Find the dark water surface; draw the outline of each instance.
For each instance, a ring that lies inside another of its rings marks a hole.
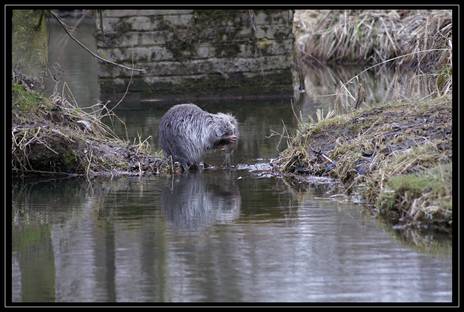
[[[279,301],[320,302],[343,301],[400,301],[451,301],[451,249],[448,242],[425,243],[422,249],[403,242],[355,205],[348,203],[340,203],[324,198],[324,193],[314,188],[297,192],[282,180],[270,178],[260,179],[244,171],[212,170],[180,177],[163,177],[96,179],[91,182],[75,179],[15,183],[13,194],[13,296],[16,301],[43,301],[72,302],[76,301],[159,302],[227,301],[234,302]]]
[[[362,206],[334,200],[321,186],[291,186],[285,179],[263,178],[246,170],[211,169],[198,173],[172,177],[131,177],[86,179],[82,178],[18,180],[13,182],[12,233],[12,300],[20,302],[321,302],[450,302],[452,286],[451,242],[431,236],[421,237],[411,233],[406,240],[389,226],[370,216]],[[198,105],[211,112],[232,112],[240,122],[241,140],[232,160],[235,164],[263,163],[277,155],[285,146],[285,139],[272,133],[293,131],[296,122],[288,99],[245,101],[196,101]],[[126,124],[128,139],[148,137],[153,149],[157,151],[157,132],[159,119],[169,106],[146,101],[135,106],[125,102],[116,113]],[[82,65],[82,71],[76,70],[72,79],[76,98],[92,100],[86,89],[90,75]],[[294,106],[309,115],[326,103],[310,94]],[[308,70],[306,80],[307,92],[315,86],[324,87],[319,73]],[[221,165],[222,155],[212,155],[207,159],[214,165]],[[384,85],[379,83],[379,88],[369,87],[372,95],[383,94]],[[72,62],[85,62],[71,48],[67,53],[75,58]],[[119,124],[115,124],[118,134],[126,137],[126,130]]]

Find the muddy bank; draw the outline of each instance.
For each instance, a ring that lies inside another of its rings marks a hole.
[[[139,140],[138,144],[125,141],[115,136],[110,128],[102,122],[102,118],[118,118],[100,106],[93,107],[93,112],[84,111],[60,94],[55,94],[50,97],[45,97],[39,92],[33,89],[27,79],[16,79],[12,87],[12,161],[12,170],[14,175],[49,174],[82,175],[92,176],[103,175],[133,175],[156,174],[169,170],[168,164],[159,157],[152,155],[146,141]]]
[[[452,223],[451,172],[452,143],[451,120],[451,97],[446,96],[420,102],[403,102],[391,103],[327,119],[320,120],[316,123],[301,123],[288,148],[273,163],[279,172],[300,175],[311,175],[334,178],[341,182],[347,194],[360,195],[373,211],[385,217],[398,227],[410,227],[450,232]]]

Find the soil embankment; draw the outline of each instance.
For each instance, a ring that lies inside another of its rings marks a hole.
[[[415,103],[411,101],[386,104],[323,120],[316,123],[301,123],[299,128],[288,149],[284,151],[274,163],[280,172],[297,174],[333,177],[341,181],[348,194],[359,194],[375,212],[385,216],[392,222],[401,226],[433,229],[450,233],[452,221],[451,172],[452,145],[451,112],[451,97],[445,96]]]
[[[95,106],[93,112],[86,111],[69,101],[63,96],[56,94],[50,97],[46,97],[31,88],[32,83],[26,79],[16,79],[12,89],[13,104],[12,109],[12,169],[14,174],[22,175],[33,174],[58,174],[94,176],[99,175],[131,175],[154,174],[167,169],[168,165],[159,157],[151,155],[146,141],[142,141],[137,144],[132,144],[115,136],[109,127],[102,122],[102,118],[116,118],[102,106]]]

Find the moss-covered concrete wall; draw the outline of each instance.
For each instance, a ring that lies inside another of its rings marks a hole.
[[[12,11],[12,61],[13,69],[19,70],[23,74],[35,78],[41,78],[46,71],[47,61],[48,34],[43,10],[19,10],[17,9]]]
[[[133,84],[130,90],[148,98],[152,96],[177,97],[249,94],[291,94],[293,89],[291,72],[293,43],[292,27],[293,15],[292,10],[104,10],[101,15],[97,14],[97,42],[99,53],[119,63],[146,69],[145,73],[134,72]],[[120,94],[124,92],[131,75],[130,71],[104,64],[100,66],[101,96]]]

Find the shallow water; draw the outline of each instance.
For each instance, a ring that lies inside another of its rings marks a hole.
[[[75,301],[160,302],[270,302],[395,301],[451,301],[451,266],[449,242],[436,243],[422,251],[396,239],[358,206],[348,203],[340,203],[324,197],[324,191],[313,188],[298,192],[279,179],[270,178],[260,179],[245,171],[209,170],[201,173],[171,178],[163,177],[96,179],[90,183],[84,180],[33,181],[15,184],[13,199],[13,296],[19,301],[46,301],[69,302]]]
[[[210,155],[206,160],[217,167],[199,173],[173,177],[144,177],[96,178],[89,181],[84,178],[18,180],[13,182],[12,233],[12,301],[24,302],[250,302],[451,302],[452,265],[451,260],[451,242],[434,236],[420,237],[412,234],[406,239],[387,225],[369,215],[363,207],[327,194],[324,185],[309,186],[259,175],[259,169],[285,147],[285,130],[293,131],[296,121],[288,98],[277,100],[231,101],[195,101],[200,107],[212,112],[222,111],[234,114],[240,122],[241,139],[232,160],[238,169],[230,170],[219,169],[224,156],[220,154]],[[153,149],[157,151],[157,131],[159,118],[170,106],[147,102],[122,105],[116,113],[126,124],[128,139],[148,137]],[[89,72],[76,70],[71,84],[77,98],[84,98]],[[309,115],[326,103],[307,96],[305,100],[295,103],[295,108]],[[116,133],[126,137],[126,129],[116,122]],[[306,81],[321,80],[308,71]],[[83,55],[73,54],[72,48],[68,53],[83,62]]]

